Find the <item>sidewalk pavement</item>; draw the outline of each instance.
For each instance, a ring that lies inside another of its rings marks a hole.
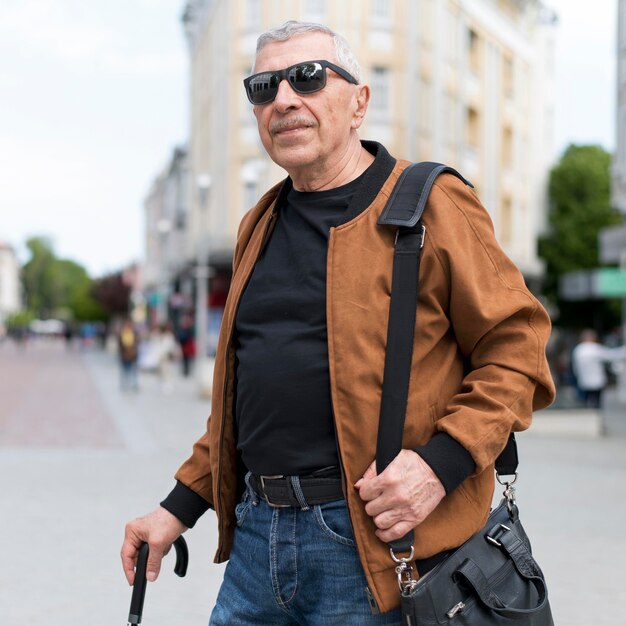
[[[153,509],[172,487],[174,471],[190,453],[192,444],[204,430],[210,405],[195,396],[193,380],[176,379],[171,392],[163,392],[152,375],[140,375],[140,393],[124,395],[119,390],[117,363],[112,356],[102,352],[66,353],[62,345],[31,345],[22,355],[8,343],[0,348],[0,460],[1,523],[0,578],[0,624],[8,626],[66,626],[72,624],[107,626],[127,623],[131,591],[124,578],[119,557],[125,522]],[[224,568],[211,562],[216,549],[216,517],[210,511],[186,537],[190,551],[189,573],[183,580],[173,574],[174,554],[166,556],[160,578],[147,589],[143,623],[149,626],[206,626]]]
[[[173,485],[172,475],[204,428],[210,405],[196,395],[195,381],[177,378],[172,391],[163,391],[152,376],[140,376],[141,392],[135,395],[120,393],[115,360],[105,352],[67,352],[59,344],[30,346],[21,354],[8,344],[0,346],[0,463],[2,550],[0,573],[0,624],[14,626],[83,624],[101,626],[126,623],[131,592],[124,580],[118,556],[126,520],[151,510]],[[626,589],[623,571],[626,554],[623,526],[626,518],[626,456],[624,439],[602,436],[598,413],[581,411],[544,411],[537,415],[532,428],[518,437],[521,464],[517,493],[523,522],[533,542],[534,553],[546,573],[556,626],[626,625]],[[159,581],[148,586],[143,623],[147,626],[206,626],[225,566],[211,563],[216,546],[215,514],[208,512],[186,536],[190,550],[189,572],[184,580],[173,575],[174,554],[166,556]]]

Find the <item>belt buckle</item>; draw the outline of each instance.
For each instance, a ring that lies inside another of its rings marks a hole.
[[[289,504],[278,504],[272,503],[269,499],[267,494],[265,490],[265,480],[276,480],[281,479],[286,477],[283,475],[259,475],[260,480],[261,484],[262,494],[266,502],[270,507],[275,508],[289,508],[292,506]]]

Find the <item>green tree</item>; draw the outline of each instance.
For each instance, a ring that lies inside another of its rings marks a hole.
[[[29,260],[22,269],[22,275],[28,310],[37,317],[44,318],[54,317],[65,311],[76,320],[98,320],[106,317],[101,307],[96,303],[91,294],[93,282],[84,267],[74,261],[56,258],[50,239],[42,237],[30,238],[26,243],[31,255]]]
[[[53,268],[55,257],[50,240],[44,237],[36,237],[28,240],[26,245],[30,252],[30,259],[22,269],[22,277],[28,310],[38,317],[48,317],[58,305],[58,300]]]
[[[560,161],[551,171],[549,181],[550,212],[548,216],[550,228],[549,234],[539,239],[539,254],[546,262],[546,295],[556,304],[559,311],[558,325],[580,328],[588,326],[603,330],[619,324],[619,302],[598,300],[564,301],[558,295],[559,279],[568,272],[600,267],[598,235],[600,229],[620,223],[622,218],[610,206],[610,175],[611,155],[600,146],[591,145],[581,146],[572,144],[565,151]]]
[[[5,319],[5,323],[9,330],[16,329],[23,329],[28,327],[33,320],[32,314],[27,311],[20,311],[10,315]]]

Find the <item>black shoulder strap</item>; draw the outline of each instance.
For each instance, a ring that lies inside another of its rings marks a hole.
[[[376,456],[377,473],[381,473],[402,449],[402,439],[408,396],[419,288],[420,255],[426,234],[421,220],[433,183],[440,174],[447,172],[454,174],[467,185],[473,185],[454,169],[439,163],[421,162],[410,165],[402,172],[378,221],[379,225],[397,226],[386,350]],[[499,468],[501,456],[496,463],[499,474],[514,474],[517,466],[517,456],[513,435],[503,454],[508,452],[506,467]],[[414,534],[410,532],[405,538],[389,544],[395,552],[410,551]]]
[[[473,187],[472,183],[467,180],[456,170],[443,164],[434,162],[418,162],[410,165],[402,172],[378,221],[378,225],[389,225],[408,228],[414,228],[421,218],[434,182],[439,175],[446,172],[455,175],[468,186]]]

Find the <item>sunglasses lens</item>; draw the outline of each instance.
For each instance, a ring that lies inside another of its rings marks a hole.
[[[325,86],[326,80],[326,76],[324,68],[320,63],[303,63],[292,67],[289,71],[288,78],[290,83],[294,90],[300,93],[312,93],[320,90]]]
[[[247,86],[249,100],[254,104],[263,104],[269,102],[275,98],[278,88],[280,80],[280,74],[272,72],[268,72],[253,76]]]
[[[278,72],[266,72],[254,75],[246,80],[247,94],[251,103],[255,105],[265,104],[273,101],[276,96],[282,78],[286,76],[292,88],[297,92],[303,94],[313,93],[322,90],[326,83],[326,74],[325,67],[319,62],[306,62]]]

